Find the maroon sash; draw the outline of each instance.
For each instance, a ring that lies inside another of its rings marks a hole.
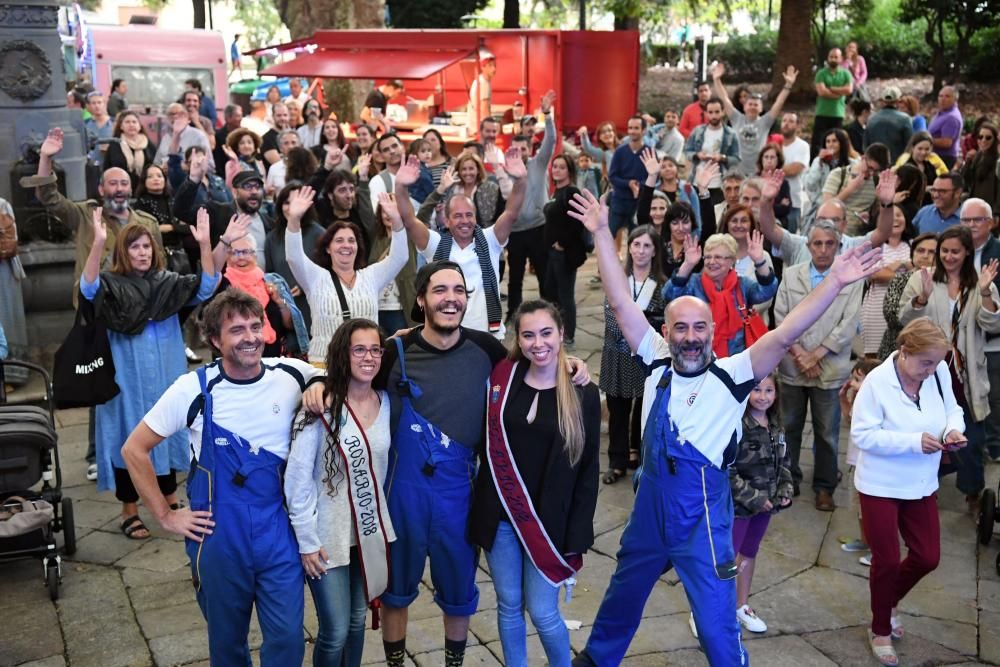
[[[559,552],[552,543],[537,514],[512,455],[503,422],[503,414],[511,381],[518,363],[505,360],[496,366],[490,378],[491,389],[488,404],[488,431],[487,456],[493,480],[501,502],[521,543],[535,567],[550,584],[558,586],[571,579],[582,566],[582,556],[578,555],[569,558],[570,563]]]

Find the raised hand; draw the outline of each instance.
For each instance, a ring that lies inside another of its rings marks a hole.
[[[519,149],[515,147],[510,147],[505,153],[505,161],[504,166],[505,170],[510,177],[516,180],[527,176],[527,170]]]
[[[190,119],[186,116],[179,116],[171,124],[173,135],[178,136],[182,133],[184,129],[190,125]]]
[[[289,210],[287,216],[289,222],[294,219],[297,224],[312,206],[315,198],[315,191],[309,186],[305,186],[289,194],[288,203]]]
[[[718,164],[714,162],[705,162],[700,164],[696,170],[695,179],[696,187],[700,190],[707,190],[712,180],[720,174],[720,168]]]
[[[201,246],[208,246],[210,243],[210,218],[208,212],[204,207],[200,207],[197,212],[196,217],[196,224],[190,228],[192,237]]]
[[[207,154],[196,152],[192,152],[190,157],[189,166],[189,177],[192,182],[196,183],[200,183],[203,179],[207,171]]]
[[[641,154],[641,160],[649,176],[654,176],[658,175],[660,167],[660,163],[655,150],[650,147],[646,147]]]
[[[588,127],[586,125],[579,127],[576,133],[577,135],[582,138],[582,137],[590,135],[589,134]]]
[[[420,162],[416,156],[410,156],[400,167],[397,172],[395,180],[396,183],[406,187],[413,185],[418,180],[420,173]]]
[[[697,238],[689,234],[685,236],[683,244],[684,259],[682,265],[686,267],[685,274],[689,274],[697,265],[701,261],[702,255],[702,250]]]
[[[403,223],[396,202],[394,194],[385,192],[378,193],[379,204],[384,214],[390,218],[391,223],[390,227],[397,228],[401,228]]]
[[[763,187],[761,194],[762,200],[773,202],[779,193],[785,176],[783,170],[775,170],[763,176],[762,175]]]
[[[239,160],[237,153],[227,144],[223,142],[222,150],[227,157],[231,160]]]
[[[244,213],[240,213],[232,216],[224,233],[221,238],[230,244],[235,241],[246,236],[249,232],[249,228],[252,221],[250,217]]]
[[[979,277],[978,286],[981,293],[984,293],[990,290],[990,286],[996,278],[1000,264],[997,259],[992,259],[990,262],[982,266]]]
[[[556,98],[556,94],[555,91],[550,89],[542,96],[540,104],[542,112],[546,114],[550,112],[553,104]]]
[[[587,189],[575,194],[569,202],[570,209],[568,215],[581,222],[590,232],[595,233],[602,228],[608,228],[608,210],[606,202],[606,195],[599,200]]]
[[[747,244],[747,254],[756,265],[765,259],[764,242],[763,234],[758,230],[753,230],[748,239]]]
[[[58,127],[53,127],[48,133],[40,148],[40,153],[45,156],[50,158],[59,153],[63,149],[64,135],[63,130]]]
[[[716,62],[711,65],[709,69],[709,73],[713,80],[721,79],[724,75],[725,71],[725,67],[721,62]]]
[[[921,279],[922,296],[925,301],[929,299],[933,291],[933,277],[930,268],[925,268],[920,271]]]
[[[107,237],[107,229],[106,224],[103,219],[103,207],[97,207],[93,210],[92,217],[94,237],[93,245],[98,246],[98,245],[102,246],[106,243]]]
[[[786,85],[790,86],[794,85],[794,84],[797,79],[799,72],[793,65],[789,65],[786,69],[782,74]]]
[[[367,180],[369,176],[372,157],[370,154],[367,153],[360,155],[357,161],[357,171],[359,180]],[[338,157],[334,159],[332,150],[328,155],[335,165],[342,161],[344,152],[341,150]]]
[[[448,166],[446,170],[441,175],[438,189],[442,194],[446,192],[459,180],[454,165],[454,164]]]
[[[839,281],[842,287],[846,286],[863,279],[877,272],[879,268],[882,252],[880,248],[872,248],[870,243],[866,242],[843,253],[836,258],[830,269],[830,276]]]
[[[879,181],[876,187],[876,195],[881,204],[885,206],[895,203],[896,192],[898,180],[896,173],[890,169],[886,169],[881,172],[879,176]]]

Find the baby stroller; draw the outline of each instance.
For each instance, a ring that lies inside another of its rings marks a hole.
[[[61,476],[50,375],[43,368],[35,364],[18,361],[0,361],[0,561],[41,556],[45,583],[52,601],[57,599],[61,580],[61,558],[55,538],[55,532],[63,532],[63,554],[72,555],[76,549],[72,501],[61,496]],[[4,369],[17,366],[41,375],[45,386],[44,407],[8,404],[4,388]]]

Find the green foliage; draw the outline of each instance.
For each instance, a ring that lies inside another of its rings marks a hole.
[[[968,77],[972,80],[996,80],[998,73],[997,65],[1000,60],[1000,26],[994,26],[977,32],[970,40],[970,55],[966,70]]]
[[[752,35],[730,37],[726,43],[714,43],[709,48],[709,60],[717,60],[726,64],[728,81],[763,82],[771,81],[777,49],[777,32],[764,30]]]
[[[273,2],[260,2],[256,0],[236,0],[234,18],[245,26],[243,33],[243,38],[250,49],[258,48],[275,43],[277,37],[283,26],[276,7]]]
[[[387,0],[391,21],[391,26],[395,28],[463,28],[462,17],[480,10],[486,6],[488,0]]]

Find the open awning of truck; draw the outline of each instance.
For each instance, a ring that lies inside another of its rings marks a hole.
[[[475,56],[480,45],[480,38],[474,33],[456,36],[453,31],[448,31],[447,38],[439,31],[407,31],[403,34],[390,30],[319,30],[310,37],[279,45],[258,49],[250,53],[285,54],[295,52],[295,57],[267,68],[260,74],[278,76],[300,76],[354,79],[381,79],[390,78],[422,80],[461,60]]]

